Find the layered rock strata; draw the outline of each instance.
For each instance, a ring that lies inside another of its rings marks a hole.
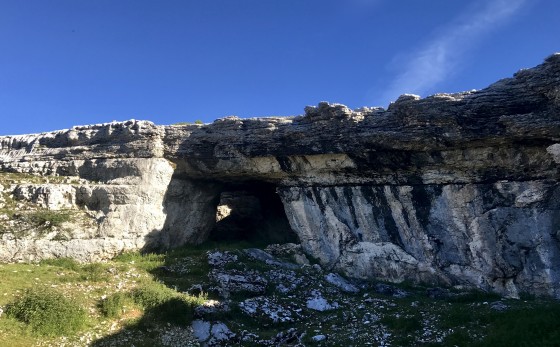
[[[397,282],[405,280],[475,287],[511,296],[524,292],[560,298],[560,84],[560,54],[555,54],[533,69],[523,70],[482,90],[455,94],[439,94],[422,99],[412,95],[403,95],[387,109],[371,108],[352,110],[342,105],[324,103],[306,108],[304,116],[244,119],[229,116],[207,125],[157,126],[143,120],[81,127],[44,134],[0,137],[0,171],[44,177],[74,177],[72,183],[4,183],[4,199],[55,210],[77,210],[88,219],[89,228],[82,228],[71,220],[58,227],[77,229],[65,241],[51,235],[19,234],[7,227],[1,228],[0,257],[3,261],[29,260],[55,256],[72,256],[84,261],[109,257],[125,249],[171,247],[186,243],[200,243],[209,237],[216,221],[216,210],[223,192],[244,192],[256,186],[263,188],[259,198],[263,206],[280,197],[287,220],[308,253],[329,267],[353,277],[376,278]]]

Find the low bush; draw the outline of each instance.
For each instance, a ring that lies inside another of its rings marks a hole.
[[[22,296],[6,306],[6,316],[14,318],[25,323],[35,332],[41,335],[50,336],[68,335],[80,330],[86,325],[87,318],[86,311],[78,304],[72,300],[65,297],[63,294],[51,289],[37,288],[26,290]]]
[[[132,293],[133,301],[145,309],[146,324],[150,321],[161,321],[179,324],[184,324],[190,322],[193,317],[195,307],[202,304],[207,300],[207,296],[203,293],[198,296],[192,296],[176,292],[176,291],[165,286],[164,284],[151,282],[144,285],[134,290]]]
[[[30,213],[26,216],[29,221],[36,226],[42,226],[50,228],[61,225],[63,223],[71,220],[71,214],[67,212],[58,211],[42,210],[38,210]]]
[[[76,271],[76,272],[80,270],[80,264],[75,260],[71,258],[52,258],[50,259],[45,259],[40,261],[41,266],[42,265],[47,265],[59,267],[63,269],[69,270]]]
[[[171,289],[160,283],[154,282],[148,282],[137,288],[133,290],[132,295],[135,303],[146,309],[152,308],[156,306],[160,305],[170,300],[178,295],[178,293]]]
[[[133,302],[130,296],[124,293],[116,293],[102,300],[99,304],[99,308],[102,315],[108,318],[114,318],[118,317],[125,312],[127,306],[132,306]]]
[[[108,277],[108,273],[105,267],[100,263],[93,263],[85,265],[81,268],[81,280],[85,281],[98,282],[105,281]]]

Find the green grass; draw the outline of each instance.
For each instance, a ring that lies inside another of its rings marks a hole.
[[[63,258],[57,258],[47,259],[41,260],[39,264],[42,265],[57,267],[63,269],[75,271],[79,271],[80,269],[80,264],[75,260],[71,258],[67,258],[65,257]]]
[[[151,271],[158,267],[162,266],[165,262],[166,256],[165,254],[159,254],[151,253],[143,254],[138,251],[128,251],[130,252],[125,252],[115,257],[113,261],[127,266],[134,265],[134,267],[147,271]]]
[[[0,305],[5,305],[26,289],[47,284],[56,284],[60,283],[60,279],[66,277],[57,275],[61,270],[51,266],[44,266],[37,264],[0,264],[0,278],[2,279],[0,282]]]
[[[495,293],[478,290],[472,290],[458,295],[453,295],[446,299],[446,301],[456,303],[466,303],[492,301],[496,301],[502,299],[499,295]]]
[[[67,258],[44,260],[37,264],[0,264],[0,304],[6,311],[6,305],[13,304],[25,296],[31,288],[51,288],[87,311],[89,318],[80,333],[66,333],[66,345],[85,345],[78,340],[83,334],[96,332],[100,337],[90,343],[94,346],[122,345],[123,339],[132,336],[125,345],[148,346],[161,344],[157,333],[168,327],[187,327],[194,316],[194,308],[210,298],[219,299],[209,283],[206,251],[216,249],[235,252],[240,259],[225,268],[252,269],[267,272],[267,265],[253,262],[239,249],[254,246],[243,242],[228,244],[207,243],[197,246],[189,246],[159,254],[135,252],[126,252],[105,263],[81,264]],[[270,323],[265,316],[255,319],[244,314],[235,302],[246,297],[244,293],[232,294],[231,310],[227,312],[219,311],[205,319],[222,321],[235,331],[246,330],[258,333],[260,337],[273,337],[280,331],[293,327],[308,334],[304,341],[308,345],[318,345],[310,340],[313,334],[324,333],[328,335],[331,326],[340,327],[337,339],[331,336],[325,345],[344,345],[348,343],[354,328],[363,333],[382,324],[391,335],[391,346],[405,346],[415,344],[416,339],[423,334],[427,319],[436,330],[449,332],[440,343],[424,344],[428,346],[554,346],[560,339],[560,305],[558,301],[526,297],[522,300],[502,300],[510,309],[503,312],[494,311],[491,304],[499,297],[483,292],[469,292],[433,300],[426,296],[426,287],[407,284],[394,286],[406,290],[410,295],[402,299],[376,293],[375,284],[358,295],[342,295],[328,292],[321,276],[308,267],[295,271],[300,274],[308,272],[316,276],[302,283],[303,291],[289,298],[276,291],[273,283],[268,286],[267,295],[282,305],[296,304],[305,307],[305,290],[322,285],[321,289],[329,301],[337,300],[341,303],[348,300],[355,311],[357,320],[349,320],[346,307],[332,311],[307,313],[304,307],[302,319],[287,323]],[[62,340],[54,335],[41,335],[26,321],[18,319],[13,313],[0,317],[0,346],[60,345]],[[380,320],[366,326],[362,321],[366,310],[379,315]],[[187,295],[193,284],[202,284],[207,294]],[[367,335],[363,335],[349,345],[361,345],[369,341]],[[365,295],[378,301],[364,302]],[[110,326],[117,326],[111,336]],[[356,309],[361,304],[365,304],[364,309]]]
[[[61,293],[51,289],[41,288],[29,289],[24,292],[22,296],[18,298],[13,302],[7,305],[6,309],[6,313],[8,317],[16,319],[28,325],[31,330],[39,335],[52,336],[66,335],[74,333],[85,327],[87,320],[86,311],[77,303]]]
[[[380,322],[386,325],[393,330],[397,331],[401,334],[407,334],[412,333],[422,328],[422,324],[420,319],[416,316],[406,317],[397,317],[389,315],[382,318]]]
[[[430,344],[430,346],[473,346],[477,347],[510,346],[560,346],[560,302],[529,302],[525,303],[513,301],[508,304],[518,307],[502,312],[480,309],[475,309],[471,306],[451,306],[442,320],[442,328],[454,328],[454,331],[445,338],[442,344]],[[483,336],[483,339],[475,339],[472,335]]]
[[[415,314],[408,316],[403,316],[387,315],[382,318],[380,322],[389,328],[393,333],[395,337],[395,341],[396,345],[400,345],[404,346],[412,344],[413,339],[413,335],[419,332],[423,326],[421,321],[421,317]]]
[[[425,346],[477,346],[481,347],[500,346],[560,346],[560,301],[540,299],[532,297],[525,300],[502,299],[495,294],[481,291],[472,291],[464,294],[443,299],[431,300],[414,292],[414,287],[408,287],[414,294],[404,299],[396,300],[397,306],[393,309],[391,314],[382,318],[381,322],[390,328],[395,337],[394,341],[396,345],[410,345],[412,336],[421,332],[422,326],[421,322],[424,314],[428,312],[437,318],[432,324],[442,330],[452,331],[443,339],[442,343],[430,343]],[[491,303],[499,299],[510,308],[502,312],[491,309]],[[409,306],[414,300],[419,304],[414,307]],[[393,312],[401,312],[400,316],[396,316]]]
[[[490,323],[486,333],[488,334],[481,344],[481,346],[560,346],[560,303],[555,303],[536,309],[527,310],[523,309],[516,309],[492,314],[489,319]]]
[[[32,346],[40,342],[47,345],[59,345],[62,341],[51,331],[39,324],[32,323],[22,311],[32,301],[18,301],[35,288],[50,288],[77,303],[88,311],[89,320],[82,332],[58,331],[66,336],[66,345],[84,345],[79,340],[79,336],[89,331],[95,331],[103,337],[110,333],[109,325],[113,324],[136,332],[155,331],[168,324],[186,326],[193,318],[194,308],[207,300],[206,293],[194,296],[185,294],[178,288],[188,288],[196,283],[196,278],[208,278],[199,268],[207,266],[206,252],[210,247],[189,246],[182,249],[162,254],[143,254],[139,252],[126,252],[109,261],[102,263],[81,264],[70,258],[59,258],[43,260],[36,264],[0,264],[0,305],[6,312],[6,305],[13,307],[9,317],[5,314],[0,319],[0,346]],[[182,261],[187,257],[193,260],[193,273],[200,273],[194,277],[188,276],[170,276],[165,284],[157,275],[160,267]],[[153,342],[150,337],[144,337],[149,346]],[[134,342],[138,346],[143,344],[141,340]],[[33,301],[39,301],[38,297],[32,296]],[[121,288],[115,293],[115,287]],[[49,301],[52,295],[48,293]]]

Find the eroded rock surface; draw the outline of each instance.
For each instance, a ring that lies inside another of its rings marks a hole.
[[[521,71],[482,90],[455,94],[439,94],[422,99],[404,94],[387,108],[366,108],[352,110],[343,105],[322,103],[315,107],[306,107],[304,116],[243,119],[229,116],[207,125],[158,126],[146,121],[101,124],[42,134],[0,137],[0,170],[3,174],[0,204],[0,259],[4,261],[33,260],[48,257],[71,256],[85,261],[110,257],[126,249],[175,247],[185,243],[200,243],[207,239],[216,222],[230,208],[225,205],[216,213],[224,192],[243,192],[258,184],[260,206],[265,206],[275,189],[284,207],[270,203],[271,216],[284,215],[306,253],[327,267],[353,277],[476,287],[514,297],[523,292],[560,297],[560,54],[554,54],[538,67]],[[32,232],[35,211],[75,211],[74,219],[55,225],[39,224],[42,233]]]

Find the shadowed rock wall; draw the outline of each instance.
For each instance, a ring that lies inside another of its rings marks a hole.
[[[521,71],[482,90],[455,94],[439,94],[423,99],[410,95],[402,96],[386,110],[379,108],[349,109],[342,105],[324,103],[305,109],[305,116],[244,119],[229,116],[207,125],[157,126],[143,120],[74,128],[70,130],[34,135],[0,137],[0,169],[4,171],[79,178],[79,182],[67,189],[76,189],[75,198],[70,199],[79,207],[95,214],[94,233],[77,234],[75,239],[99,242],[135,240],[107,251],[93,247],[81,251],[82,259],[110,256],[123,249],[139,247],[168,247],[205,241],[214,226],[217,206],[224,185],[262,182],[276,186],[292,229],[297,233],[305,250],[328,266],[355,277],[376,278],[399,282],[405,280],[473,286],[516,297],[520,291],[560,297],[560,54],[554,54],[536,68]],[[44,252],[44,256],[75,255],[62,241],[26,236],[25,242],[4,231],[0,252],[1,259],[31,259],[35,249],[66,247],[64,252]],[[28,202],[34,198],[20,186],[4,186],[4,191]],[[19,249],[16,256],[7,249]]]

